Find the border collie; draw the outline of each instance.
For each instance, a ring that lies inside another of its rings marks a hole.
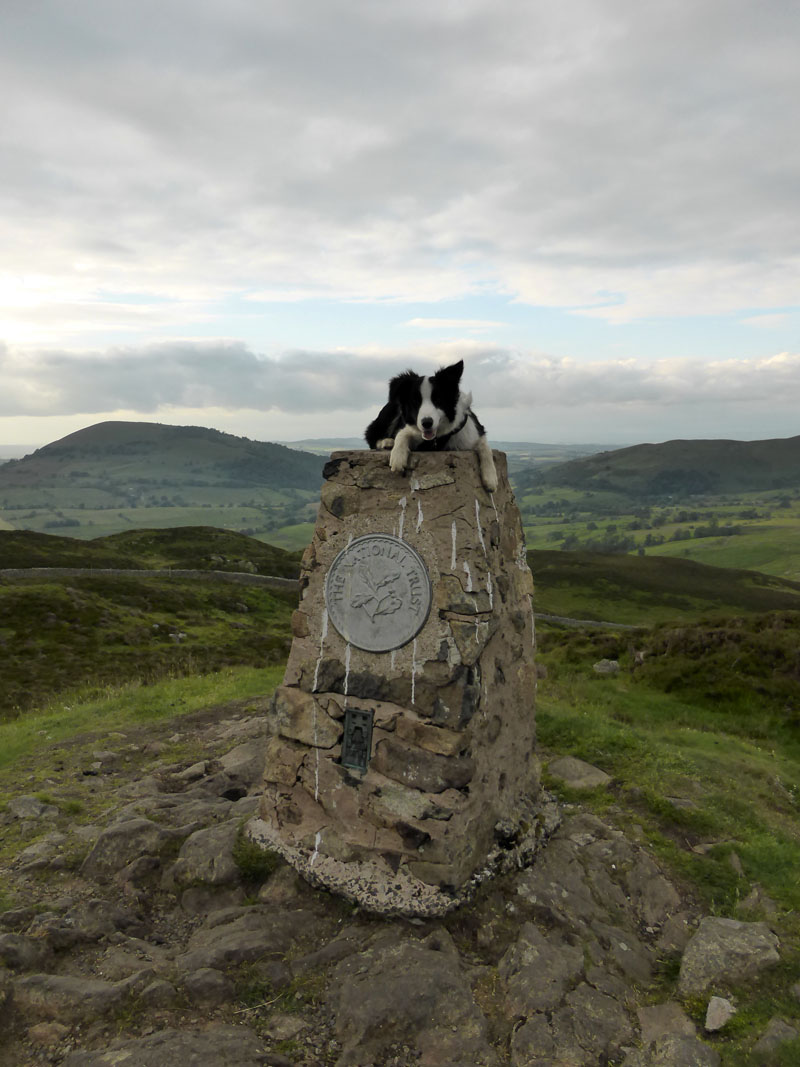
[[[393,472],[402,472],[407,468],[410,450],[474,450],[478,454],[482,484],[490,493],[497,489],[497,475],[491,450],[482,425],[471,409],[472,394],[461,392],[459,387],[464,365],[460,362],[441,369],[431,376],[421,376],[410,370],[394,377],[389,384],[389,399],[377,417],[366,429],[365,438],[370,449],[391,449],[390,467]]]

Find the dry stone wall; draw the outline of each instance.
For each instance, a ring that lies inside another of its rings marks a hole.
[[[532,579],[526,562],[521,519],[509,486],[504,454],[494,453],[501,484],[492,496],[482,487],[475,453],[415,453],[405,475],[391,473],[386,452],[335,452],[327,465],[314,538],[301,563],[301,603],[293,618],[293,644],[285,676],[271,704],[263,801],[259,817],[250,824],[250,835],[266,847],[276,849],[312,882],[341,892],[365,906],[384,912],[435,914],[449,909],[502,859],[530,848],[536,836],[539,766],[534,749],[534,627],[531,603]],[[342,765],[344,732],[348,761],[351,745],[369,742],[362,767]]]

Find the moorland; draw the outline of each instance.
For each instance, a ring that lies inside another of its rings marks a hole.
[[[685,893],[711,914],[768,921],[782,941],[781,964],[735,992],[737,1014],[713,1043],[726,1067],[766,1062],[787,1066],[800,1061],[800,1041],[788,1042],[769,1060],[751,1058],[754,1038],[776,1014],[800,1029],[796,984],[800,970],[800,477],[793,484],[728,487],[717,493],[672,485],[669,494],[626,494],[617,486],[567,485],[552,456],[533,469],[515,465],[514,479],[528,538],[537,614],[611,622],[599,628],[538,622],[537,732],[543,760],[566,753],[587,760],[611,774],[612,786],[576,794],[545,773],[545,783],[566,803],[593,810],[651,849]],[[54,792],[44,752],[89,752],[125,724],[174,723],[202,709],[265,697],[279,680],[289,641],[294,594],[223,584],[211,571],[293,575],[299,555],[268,544],[268,530],[252,537],[207,521],[218,512],[202,506],[203,523],[101,534],[103,527],[0,530],[0,567],[188,568],[210,574],[190,580],[138,576],[0,577],[0,645],[4,680],[0,725],[0,790],[18,794],[17,767],[26,766],[24,789],[66,809],[76,802],[68,790]],[[263,522],[295,517],[282,497],[254,508]],[[657,998],[675,997],[676,961],[663,958]],[[116,511],[147,522],[147,507],[113,505],[94,512]],[[310,526],[290,523],[275,527],[285,545]],[[316,489],[284,487],[269,492],[308,494],[303,508],[316,508]],[[688,998],[683,1006],[701,1028],[706,1003]],[[0,514],[13,526],[30,506],[5,506]],[[0,501],[32,489],[0,483]],[[597,674],[592,666],[603,658],[619,665],[611,674]],[[9,890],[0,883],[0,908],[19,904]],[[86,517],[86,508],[62,505],[63,515]]]

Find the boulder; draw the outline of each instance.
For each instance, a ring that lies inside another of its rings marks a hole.
[[[727,918],[705,917],[685,950],[680,967],[678,990],[682,996],[701,994],[712,988],[720,989],[738,984],[756,976],[765,969],[779,962],[779,940],[764,922],[747,923]]]
[[[466,1063],[473,1067],[493,1067],[499,1061],[487,1041],[486,1021],[474,1002],[468,983],[460,970],[458,957],[446,943],[434,948],[435,935],[429,942],[398,941],[395,935],[380,939],[364,952],[351,956],[336,967],[329,988],[330,1004],[335,1013],[336,1034],[343,1047],[337,1067],[356,1067],[368,1063],[387,1063],[394,1045],[415,1050],[422,1062],[433,1067]]]

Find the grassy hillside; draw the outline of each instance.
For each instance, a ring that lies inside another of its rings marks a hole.
[[[46,703],[57,693],[135,680],[147,682],[171,674],[206,673],[231,665],[267,666],[284,660],[290,645],[289,619],[297,601],[294,594],[208,581],[110,576],[84,576],[56,579],[23,578],[0,582],[0,644],[3,660],[3,684],[0,690],[0,719],[12,717]]]
[[[276,444],[253,441],[201,427],[180,427],[143,423],[106,422],[81,430],[0,468],[0,527],[50,532],[64,532],[73,537],[96,538],[129,529],[208,525],[253,534],[266,534],[279,527],[309,520],[316,507],[321,480],[322,458]]]
[[[289,621],[297,595],[214,581],[92,574],[60,578],[0,578],[0,651],[2,655],[2,685],[0,689],[0,719],[37,707],[60,691],[132,680],[152,680],[167,674],[204,673],[230,665],[262,666],[283,660],[290,646]],[[20,568],[51,567],[222,570],[296,577],[299,557],[242,535],[203,527],[158,531],[131,531],[91,543],[27,532],[0,532],[0,566]]]
[[[58,486],[66,478],[75,486],[90,486],[99,480],[135,491],[141,487],[190,484],[287,487],[317,489],[321,481],[321,466],[318,458],[280,445],[255,441],[203,427],[185,427],[133,422],[104,422],[75,432],[41,448],[21,459],[4,464],[0,471],[0,488]]]
[[[84,567],[132,569],[184,569],[246,571],[273,576],[296,577],[299,569],[299,555],[234,532],[211,527],[199,526],[160,530],[133,530],[89,541],[26,531],[0,531],[0,568],[65,567]]]
[[[793,487],[800,485],[800,436],[791,438],[749,442],[718,440],[678,440],[657,444],[643,444],[587,457],[560,464],[543,471],[518,475],[518,483],[522,489],[537,484],[614,492],[634,497],[664,498],[676,495],[720,493]]]
[[[536,585],[535,606],[537,612],[586,619],[604,620],[643,626],[674,620],[697,619],[706,615],[749,614],[771,611],[800,611],[800,584],[758,572],[709,566],[686,560],[651,556],[605,555],[586,552],[528,551],[528,560]]]

